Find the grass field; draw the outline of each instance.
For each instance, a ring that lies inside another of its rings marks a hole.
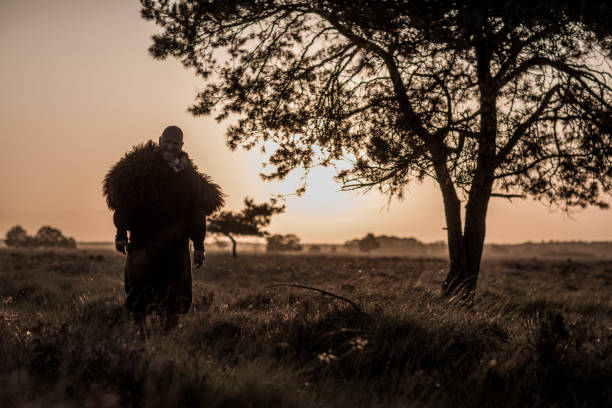
[[[158,321],[151,317],[147,339],[139,338],[123,306],[123,256],[109,251],[61,251],[1,249],[0,258],[0,406],[50,407],[54,406],[241,407],[445,407],[503,406],[508,407],[612,407],[612,261],[548,261],[528,259],[484,261],[475,304],[470,308],[450,303],[439,297],[439,286],[446,274],[447,261],[430,259],[323,256],[280,256],[246,255],[235,259],[222,255],[209,255],[204,268],[194,271],[193,310],[181,319],[179,328],[168,334],[160,330]],[[311,290],[288,287],[264,288],[275,283],[295,283],[323,289],[356,302],[359,310],[349,303]]]

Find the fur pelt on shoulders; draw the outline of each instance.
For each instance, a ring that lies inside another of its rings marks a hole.
[[[213,183],[211,177],[203,173],[198,172],[201,183],[201,207],[204,215],[209,216],[223,207],[225,203],[225,194],[223,194],[219,185],[215,183]]]
[[[162,180],[168,169],[166,162],[162,158],[157,146],[152,140],[135,146],[110,168],[103,181],[103,191],[108,207],[112,210],[138,211],[146,207],[155,196],[154,186]],[[209,215],[218,210],[224,205],[224,195],[218,185],[214,183],[208,175],[198,172],[197,168],[186,153],[182,151],[180,161],[189,165],[183,171],[193,172],[199,179],[201,187],[199,193],[200,198],[198,204],[204,215]]]

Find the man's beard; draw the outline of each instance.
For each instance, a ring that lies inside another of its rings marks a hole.
[[[162,157],[163,157],[165,161],[170,162],[174,161],[179,156],[179,152],[177,151],[172,151],[162,150]]]

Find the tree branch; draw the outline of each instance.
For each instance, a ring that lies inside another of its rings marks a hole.
[[[495,193],[491,193],[491,197],[505,198],[511,201],[512,198],[519,198],[523,199],[526,198],[526,195],[522,194],[513,194]]]
[[[312,12],[320,16],[326,20],[343,35],[353,42],[370,51],[382,58],[389,72],[392,83],[399,103],[402,110],[403,115],[407,116],[406,121],[417,135],[426,142],[430,142],[432,138],[430,134],[424,127],[419,117],[414,110],[407,96],[407,90],[401,78],[401,75],[395,63],[391,54],[379,46],[359,36],[346,27],[341,24],[335,16],[322,10],[312,9]]]
[[[541,103],[533,114],[526,120],[517,126],[517,127],[510,138],[507,144],[501,148],[495,159],[497,163],[496,166],[500,164],[515,146],[524,134],[525,130],[529,128],[542,114],[548,105],[552,97],[561,87],[561,86],[557,84],[546,93]]]

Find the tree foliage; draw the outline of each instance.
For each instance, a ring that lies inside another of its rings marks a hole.
[[[7,246],[18,247],[53,247],[76,248],[76,242],[74,238],[65,237],[59,229],[49,226],[42,226],[34,237],[28,235],[25,229],[19,225],[16,225],[7,232],[5,240]]]
[[[262,229],[267,227],[271,221],[272,215],[283,213],[286,206],[279,204],[274,198],[268,203],[256,204],[253,199],[247,197],[244,201],[244,207],[240,212],[224,211],[208,220],[207,231],[225,235],[231,240],[233,245],[232,250],[233,256],[237,256],[236,251],[236,242],[234,236],[264,236],[268,233]]]
[[[491,196],[531,196],[566,209],[591,205],[608,207],[601,194],[612,192],[611,80],[612,33],[608,22],[612,6],[606,2],[542,1],[500,1],[398,0],[348,2],[333,0],[253,0],[170,1],[141,0],[143,18],[155,21],[163,30],[155,36],[150,51],[155,58],[175,57],[207,81],[190,110],[195,116],[216,113],[216,119],[239,118],[226,132],[229,148],[276,145],[269,157],[272,171],[263,175],[265,179],[283,178],[294,169],[350,163],[338,171],[337,178],[345,189],[378,189],[392,197],[401,197],[407,184],[430,177],[440,185],[445,207],[451,268],[445,289],[449,294],[463,287],[474,290],[484,243],[486,213]]]
[[[13,227],[6,233],[5,240],[6,245],[10,247],[19,247],[28,246],[31,239],[27,234],[26,230],[19,225]]]
[[[381,246],[376,237],[372,233],[368,233],[368,234],[358,242],[358,247],[361,252],[365,252],[369,253],[373,250],[377,249]]]
[[[266,238],[267,242],[266,250],[269,252],[292,252],[301,251],[303,248],[300,243],[300,239],[294,234],[290,234],[284,235],[280,234],[276,234]]]

